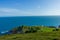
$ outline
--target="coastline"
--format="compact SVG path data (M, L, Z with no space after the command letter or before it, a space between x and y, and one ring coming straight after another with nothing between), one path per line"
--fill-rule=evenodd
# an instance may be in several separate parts
M57 39L60 40L59 38L60 34L59 35L60 31L59 33L60 29L60 28L57 28L53 26L47 27L49 26L26 26L22 25L22 26L17 27L7 32L7 33L1 36L0 35L0 40L8 40L6 39L15 40L19 40L17 39L21 40L25 40L23 39L28 40L36 40L34 39L38 40L42 40L40 39L44 40L49 40L47 39L52 40ZM59 25L59 27L60 27L60 26ZM9 35L8 33L9 32ZM11 33L10 34L10 32L11 32ZM24 35L24 36L23 37L23 35ZM8 36L8 37L7 38L7 36ZM50 36L50 37L49 38L49 36ZM53 36L54 36L54 37L53 38ZM40 37L41 37L42 38L40 38ZM46 39L46 37L47 37L47 38ZM57 37L58 38L56 38L56 37Z

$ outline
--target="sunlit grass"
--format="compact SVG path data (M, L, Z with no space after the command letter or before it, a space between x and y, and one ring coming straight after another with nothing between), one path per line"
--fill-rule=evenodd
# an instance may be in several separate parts
M58 31L52 31L56 29L56 28L43 27L41 27L39 31L38 29L38 31L34 33L30 33L18 34L13 34L0 36L0 40L60 40L60 27Z

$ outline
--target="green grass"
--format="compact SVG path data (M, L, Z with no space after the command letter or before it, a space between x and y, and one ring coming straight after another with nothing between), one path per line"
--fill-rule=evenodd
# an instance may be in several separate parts
M38 29L38 31L34 33L30 33L18 34L13 34L0 36L0 40L60 40L60 27L58 31L52 31L56 29L57 28L51 28L45 27L41 27L39 31Z

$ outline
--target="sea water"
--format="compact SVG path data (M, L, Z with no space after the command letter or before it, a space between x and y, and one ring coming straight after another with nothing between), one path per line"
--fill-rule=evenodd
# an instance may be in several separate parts
M0 32L10 30L13 28L18 27L20 25L26 25L30 26L35 25L39 25L52 26L56 26L60 25L60 16L21 16L19 17L0 17Z

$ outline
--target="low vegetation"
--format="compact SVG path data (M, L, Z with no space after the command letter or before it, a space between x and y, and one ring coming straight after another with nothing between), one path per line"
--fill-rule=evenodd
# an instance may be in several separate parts
M52 26L53 27L43 26L22 26L24 25L17 27L9 31L10 32L12 33L8 34L7 34L0 36L0 40L60 40L60 28L56 28Z

